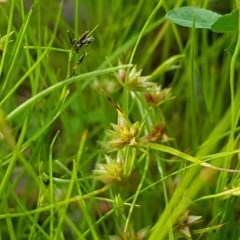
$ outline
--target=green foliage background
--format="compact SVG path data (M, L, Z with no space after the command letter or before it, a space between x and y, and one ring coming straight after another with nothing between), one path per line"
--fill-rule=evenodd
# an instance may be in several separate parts
M49 1L44 0L28 1L13 0L0 3L0 211L0 239L214 239L239 239L239 234L239 104L240 100L239 81L239 62L225 50L232 43L238 40L239 32L220 34L204 29L188 29L174 24L164 18L168 11L183 6L193 6L209 9L220 14L226 14L236 8L236 1L196 1L192 0L164 1L87 0ZM142 143L134 147L128 146L109 155L114 159L122 154L126 165L117 172L123 174L123 180L115 184L101 183L94 174L97 164L107 164L105 154L108 154L99 141L107 143L106 130L111 128L111 123L119 124L119 119L127 120L131 131L132 123L139 122L139 136L145 136L158 124L164 125L164 133L170 140L166 142ZM120 70L130 71L133 63L138 70L142 69L141 76L150 76L150 80L164 88L170 87L174 97L155 108L148 105L144 96L118 81L116 77ZM88 54L76 70L76 75L69 77L84 48L77 55L70 47L67 29L78 39L86 30L93 30L94 42L85 48ZM105 90L111 98L110 103L98 88ZM123 113L113 104L117 103Z

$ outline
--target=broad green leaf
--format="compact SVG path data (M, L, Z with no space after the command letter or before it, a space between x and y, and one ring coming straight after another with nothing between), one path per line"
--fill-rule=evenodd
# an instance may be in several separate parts
M193 27L193 25L197 28L207 29L211 29L211 27L221 16L221 15L206 9L191 7L182 7L177 9L169 11L166 15L165 18L172 21L177 24L186 27ZM195 20L195 25L194 23Z
M238 9L235 9L230 13L222 16L212 25L211 30L215 32L222 32L220 33L232 31L237 31L238 27Z

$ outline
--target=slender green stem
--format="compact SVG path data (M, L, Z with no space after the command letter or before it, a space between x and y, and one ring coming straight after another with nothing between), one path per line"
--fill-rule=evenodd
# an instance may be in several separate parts
M145 31L152 19L156 14L159 10L163 4L164 2L164 0L160 0L148 18L145 23L140 33L139 34L139 35L135 44L130 58L129 63L133 63L133 61L136 51L143 36Z
M130 208L129 211L124 228L124 232L126 232L128 227L130 223L131 216L134 208L135 208L137 199L139 195L143 185L147 172L149 168L149 156L148 152L147 152L143 154L141 158L145 158L146 156L145 163L145 164L142 176L137 189L134 197Z
M239 115L237 115L236 107L235 88L235 75L237 58L240 50L240 31L238 31L237 36L237 41L235 49L233 55L231 59L230 68L230 73L229 78L230 78L229 82L230 86L231 104L231 124L230 133L228 141L226 148L227 148L227 151L231 151L235 146L234 140L234 136L237 126L235 122L239 120L235 118ZM224 188L227 181L227 173L222 173L219 178L218 185L218 191L222 191ZM231 156L225 158L224 165L223 163L224 168L229 168L231 161ZM239 0L238 0L237 3L238 9L240 14L240 2ZM238 26L240 26L240 15L239 13L238 16Z
M33 104L38 100L44 97L60 88L62 88L69 85L74 83L78 81L82 81L91 78L89 79L94 79L94 77L96 77L100 75L107 74L115 71L119 69L125 68L130 66L132 65L123 65L118 67L108 68L104 69L86 73L82 74L78 76L73 77L57 83L40 92L26 101L22 104L13 110L7 117L9 120L12 119L22 112L24 110Z
M53 206L55 206L55 196L54 191L53 174L53 148L57 138L59 134L59 132L57 132L54 137L50 145L50 149L48 163L48 168L49 174L48 172L49 180L49 190L50 194L49 198L50 200L50 204ZM56 211L54 207L50 209L50 238L53 239L53 237L55 234L54 226L55 224L55 211Z
M30 21L35 3L34 3L30 10L30 11L27 17L26 18L22 28L20 32L19 38L15 48L15 53L11 62L9 68L7 72L6 78L1 89L0 96L0 98L2 94L6 87L9 82L11 75L16 64L17 58L20 53L20 51L22 48L22 43L26 34L27 28Z
M192 148L193 150L191 151L195 152L196 150L198 135L197 137L196 124L196 107L197 109L196 102L196 95L195 93L197 89L196 88L196 81L198 81L197 78L195 68L196 45L196 38L195 19L195 15L193 21L193 26L191 34L191 48L190 57L191 61L190 72L190 82L189 80L190 86L190 103L191 123L191 138L193 147Z
M148 26L152 19L156 14L161 7L164 2L164 0L160 0L148 18L145 23L140 33L139 34L133 49L132 53L130 57L129 63L132 64L133 62L134 57L136 53L137 49L144 34ZM123 104L123 108L126 113L127 114L128 114L129 106L129 90L127 84L127 78L125 83L123 95L124 99Z
M234 128L233 130L235 123L236 110L235 95L235 67L239 53L240 49L240 31L238 31L237 40L236 46L231 60L230 69L230 84L231 102L231 125L232 133L230 136L232 139L234 132ZM237 5L240 13L240 1L237 1ZM240 26L240 14L238 14L238 26Z

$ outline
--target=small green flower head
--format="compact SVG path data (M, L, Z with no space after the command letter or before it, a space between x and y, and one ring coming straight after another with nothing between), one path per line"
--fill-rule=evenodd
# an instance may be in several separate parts
M99 180L105 184L114 184L122 181L124 176L123 177L124 171L124 161L119 157L116 159L112 159L110 156L106 155L105 154L106 163L100 164L101 163L96 164L96 167L94 171L93 170L95 178L95 179Z
M149 134L148 134L141 138L141 141L144 142L165 142L170 140L166 134L165 132L165 128L162 124L158 124L152 128Z
M136 123L132 124L127 117L120 113L119 115L119 119L118 124L111 124L113 130L107 130L106 132L108 140L107 141L102 143L103 147L109 152L116 151L126 146L136 146L137 144L137 136L139 132L140 126L139 122L134 122Z
M198 223L202 218L202 216L189 215L189 211L188 210L184 212L182 216L181 215L177 222L177 231L182 235L188 238L191 238L190 225L192 225Z
M126 83L130 90L137 92L144 92L151 89L155 88L157 84L153 82L149 81L150 80L150 76L141 76L142 72L142 70L137 70L137 66L133 66L129 72L128 71L124 69L120 69L117 74L117 78L120 84L121 84L123 87Z
M156 107L160 105L171 98L172 97L172 93L171 88L166 88L162 89L161 86L156 86L154 90L149 92L145 93L145 98L147 102L151 105Z
M146 239L150 231L150 227L148 226L139 230L138 232L135 231L133 226L132 226L126 231L122 230L122 231L119 236L114 235L110 236L109 237L110 240L141 240Z

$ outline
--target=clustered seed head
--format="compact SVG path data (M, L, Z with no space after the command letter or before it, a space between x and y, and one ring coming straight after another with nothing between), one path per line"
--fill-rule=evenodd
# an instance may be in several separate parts
M118 124L111 124L113 130L107 130L106 132L108 140L107 141L102 143L104 148L109 152L117 151L126 146L136 146L137 144L137 136L139 132L140 126L139 122L136 122L132 124L125 116L120 115Z
M166 88L162 89L161 86L156 86L153 90L153 91L146 92L144 95L147 102L151 105L156 107L160 105L164 102L172 97L172 92L171 88Z
M177 231L181 233L185 236L189 238L191 238L190 225L192 225L198 223L202 218L202 216L189 215L189 210L186 210L179 218L176 224Z
M100 164L101 163L96 164L95 170L93 171L95 179L99 180L105 184L114 184L123 180L124 174L124 161L120 158L114 159L107 155L105 155L106 163Z
M140 92L144 92L147 90L149 90L157 86L157 84L153 82L149 81L150 80L150 76L141 76L142 72L142 70L137 70L137 66L133 66L129 72L125 69L120 69L117 74L117 78L120 84L123 86L126 84L131 91Z
M137 70L137 68L135 64L129 71L125 69L120 69L117 73L116 75L119 82L122 86L126 86L133 92L142 92L144 95L146 100L150 105L155 106L155 107L160 105L164 102L172 97L172 93L171 88L163 88L155 82L151 81L151 77L149 76L142 76L142 70Z
M117 111L118 113L118 120L117 124L112 123L111 125L112 129L106 130L106 140L100 143L108 153L113 152L117 152L117 156L120 152L124 152L125 147L137 147L145 143L160 142L169 140L165 132L165 128L161 123L157 123L149 132L143 136L139 136L140 130L142 126L138 121L133 123L131 122L126 114L119 105L114 102L108 94L102 91L106 98ZM132 93L139 92L151 106L157 107L171 97L171 89L169 88L163 89L155 82L150 81L150 76L141 76L142 72L141 70L138 71L136 66L134 66L130 69L121 69L115 74L122 87L127 87ZM95 178L106 184L112 184L123 181L125 169L124 170L125 165L123 160L118 158L114 159L109 156L106 156L106 163L96 165L96 169L94 170Z
M149 134L148 134L141 138L141 141L144 142L150 142L148 143L155 142L165 142L169 140L168 136L166 135L164 126L162 124L158 124L152 128Z

